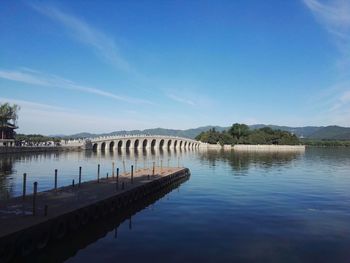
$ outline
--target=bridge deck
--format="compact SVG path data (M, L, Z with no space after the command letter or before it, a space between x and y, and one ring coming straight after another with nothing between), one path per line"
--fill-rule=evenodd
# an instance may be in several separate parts
M155 175L152 175L152 169L140 169L134 172L133 183L131 183L131 173L120 174L118 182L118 190L116 177L102 178L97 183L97 180L82 183L81 185L69 186L43 192L38 192L36 200L36 215L33 217L33 195L27 195L24 201L21 196L0 202L0 239L6 236L29 228L44 222L72 212L81 208L87 207L102 201L120 195L133 189L136 189L151 182L156 181L162 178L181 173L184 174L189 170L185 168L175 168L165 167L163 168L155 168ZM48 208L46 217L45 214L45 209L46 204ZM124 183L124 189L121 188Z

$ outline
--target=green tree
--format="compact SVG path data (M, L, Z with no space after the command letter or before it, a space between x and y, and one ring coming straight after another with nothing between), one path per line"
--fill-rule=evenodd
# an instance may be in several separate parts
M9 121L12 121L15 126L18 118L18 112L20 108L18 105L14 104L12 106L8 103L2 103L4 104L0 104L0 125L2 126L6 125Z
M232 125L228 132L233 138L235 142L239 143L241 138L249 135L250 131L248 126L244 124L243 124L236 123Z

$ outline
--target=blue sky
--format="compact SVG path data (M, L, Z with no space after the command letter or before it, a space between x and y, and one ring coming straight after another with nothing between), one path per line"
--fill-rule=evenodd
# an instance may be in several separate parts
M2 1L0 8L0 101L16 103L21 106L18 123L22 133L67 134L84 131L99 132L160 127L185 129L206 125L228 126L235 122L251 124L261 123L296 126L313 125L335 125L350 126L350 2L345 0L323 1L319 0L267 1L114 1L8 1Z

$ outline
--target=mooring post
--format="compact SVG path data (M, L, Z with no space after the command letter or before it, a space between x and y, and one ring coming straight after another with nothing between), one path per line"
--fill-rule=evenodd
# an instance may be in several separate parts
M25 172L23 175L23 194L22 195L24 201L26 194L26 179L27 175Z
M126 173L125 160L123 160L123 165L124 175Z
M79 170L79 187L81 184L81 176L82 168L80 165Z
M48 214L48 206L49 205L45 204L44 209L44 216L46 217Z
M100 172L100 164L98 164L97 177L97 181L99 184Z
M116 190L120 189L119 188L119 168L117 168L116 173Z
M114 173L115 167L115 162L112 162L112 178L114 177L115 171Z
M33 193L33 210L32 212L34 217L36 214L36 205L37 191L37 187L38 183L36 182L34 182Z
M155 174L155 162L153 162L152 175L153 177Z
M131 166L131 184L133 184L133 171L134 173L133 169L134 167L132 164Z
M108 173L108 172L107 172L106 177L107 181L109 176Z
M54 182L54 189L57 190L57 169L55 169L55 173Z
M73 178L72 182L72 186L74 189L75 185L75 180Z

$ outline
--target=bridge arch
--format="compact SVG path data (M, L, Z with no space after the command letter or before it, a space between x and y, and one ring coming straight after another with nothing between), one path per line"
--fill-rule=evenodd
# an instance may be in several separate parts
M179 146L179 148L182 148L183 144L183 141L180 141Z
M164 139L161 139L159 143L159 147L161 150L164 146L164 141L165 143Z
M109 144L109 151L113 151L115 143L113 142L115 141L111 141Z
M121 140L119 140L117 146L118 150L122 148L123 146L123 141Z
M134 149L140 148L139 147L139 139L136 139L134 142Z
M187 146L187 141L185 141L184 143L184 147L186 150Z
M106 147L106 142L102 142L101 145L101 151L105 151Z
M98 143L94 143L92 147L93 151L95 151L95 153L98 149Z
M156 139L153 139L151 142L151 148L154 149L156 144Z
M168 149L171 148L172 144L171 146L172 143L172 141L170 138L167 143L167 147Z
M178 142L176 139L174 142L174 148L178 147L177 146Z
M143 149L147 148L148 142L148 140L146 139L144 139L142 145L142 146Z
M130 149L131 141L132 140L127 140L126 143L126 149Z

